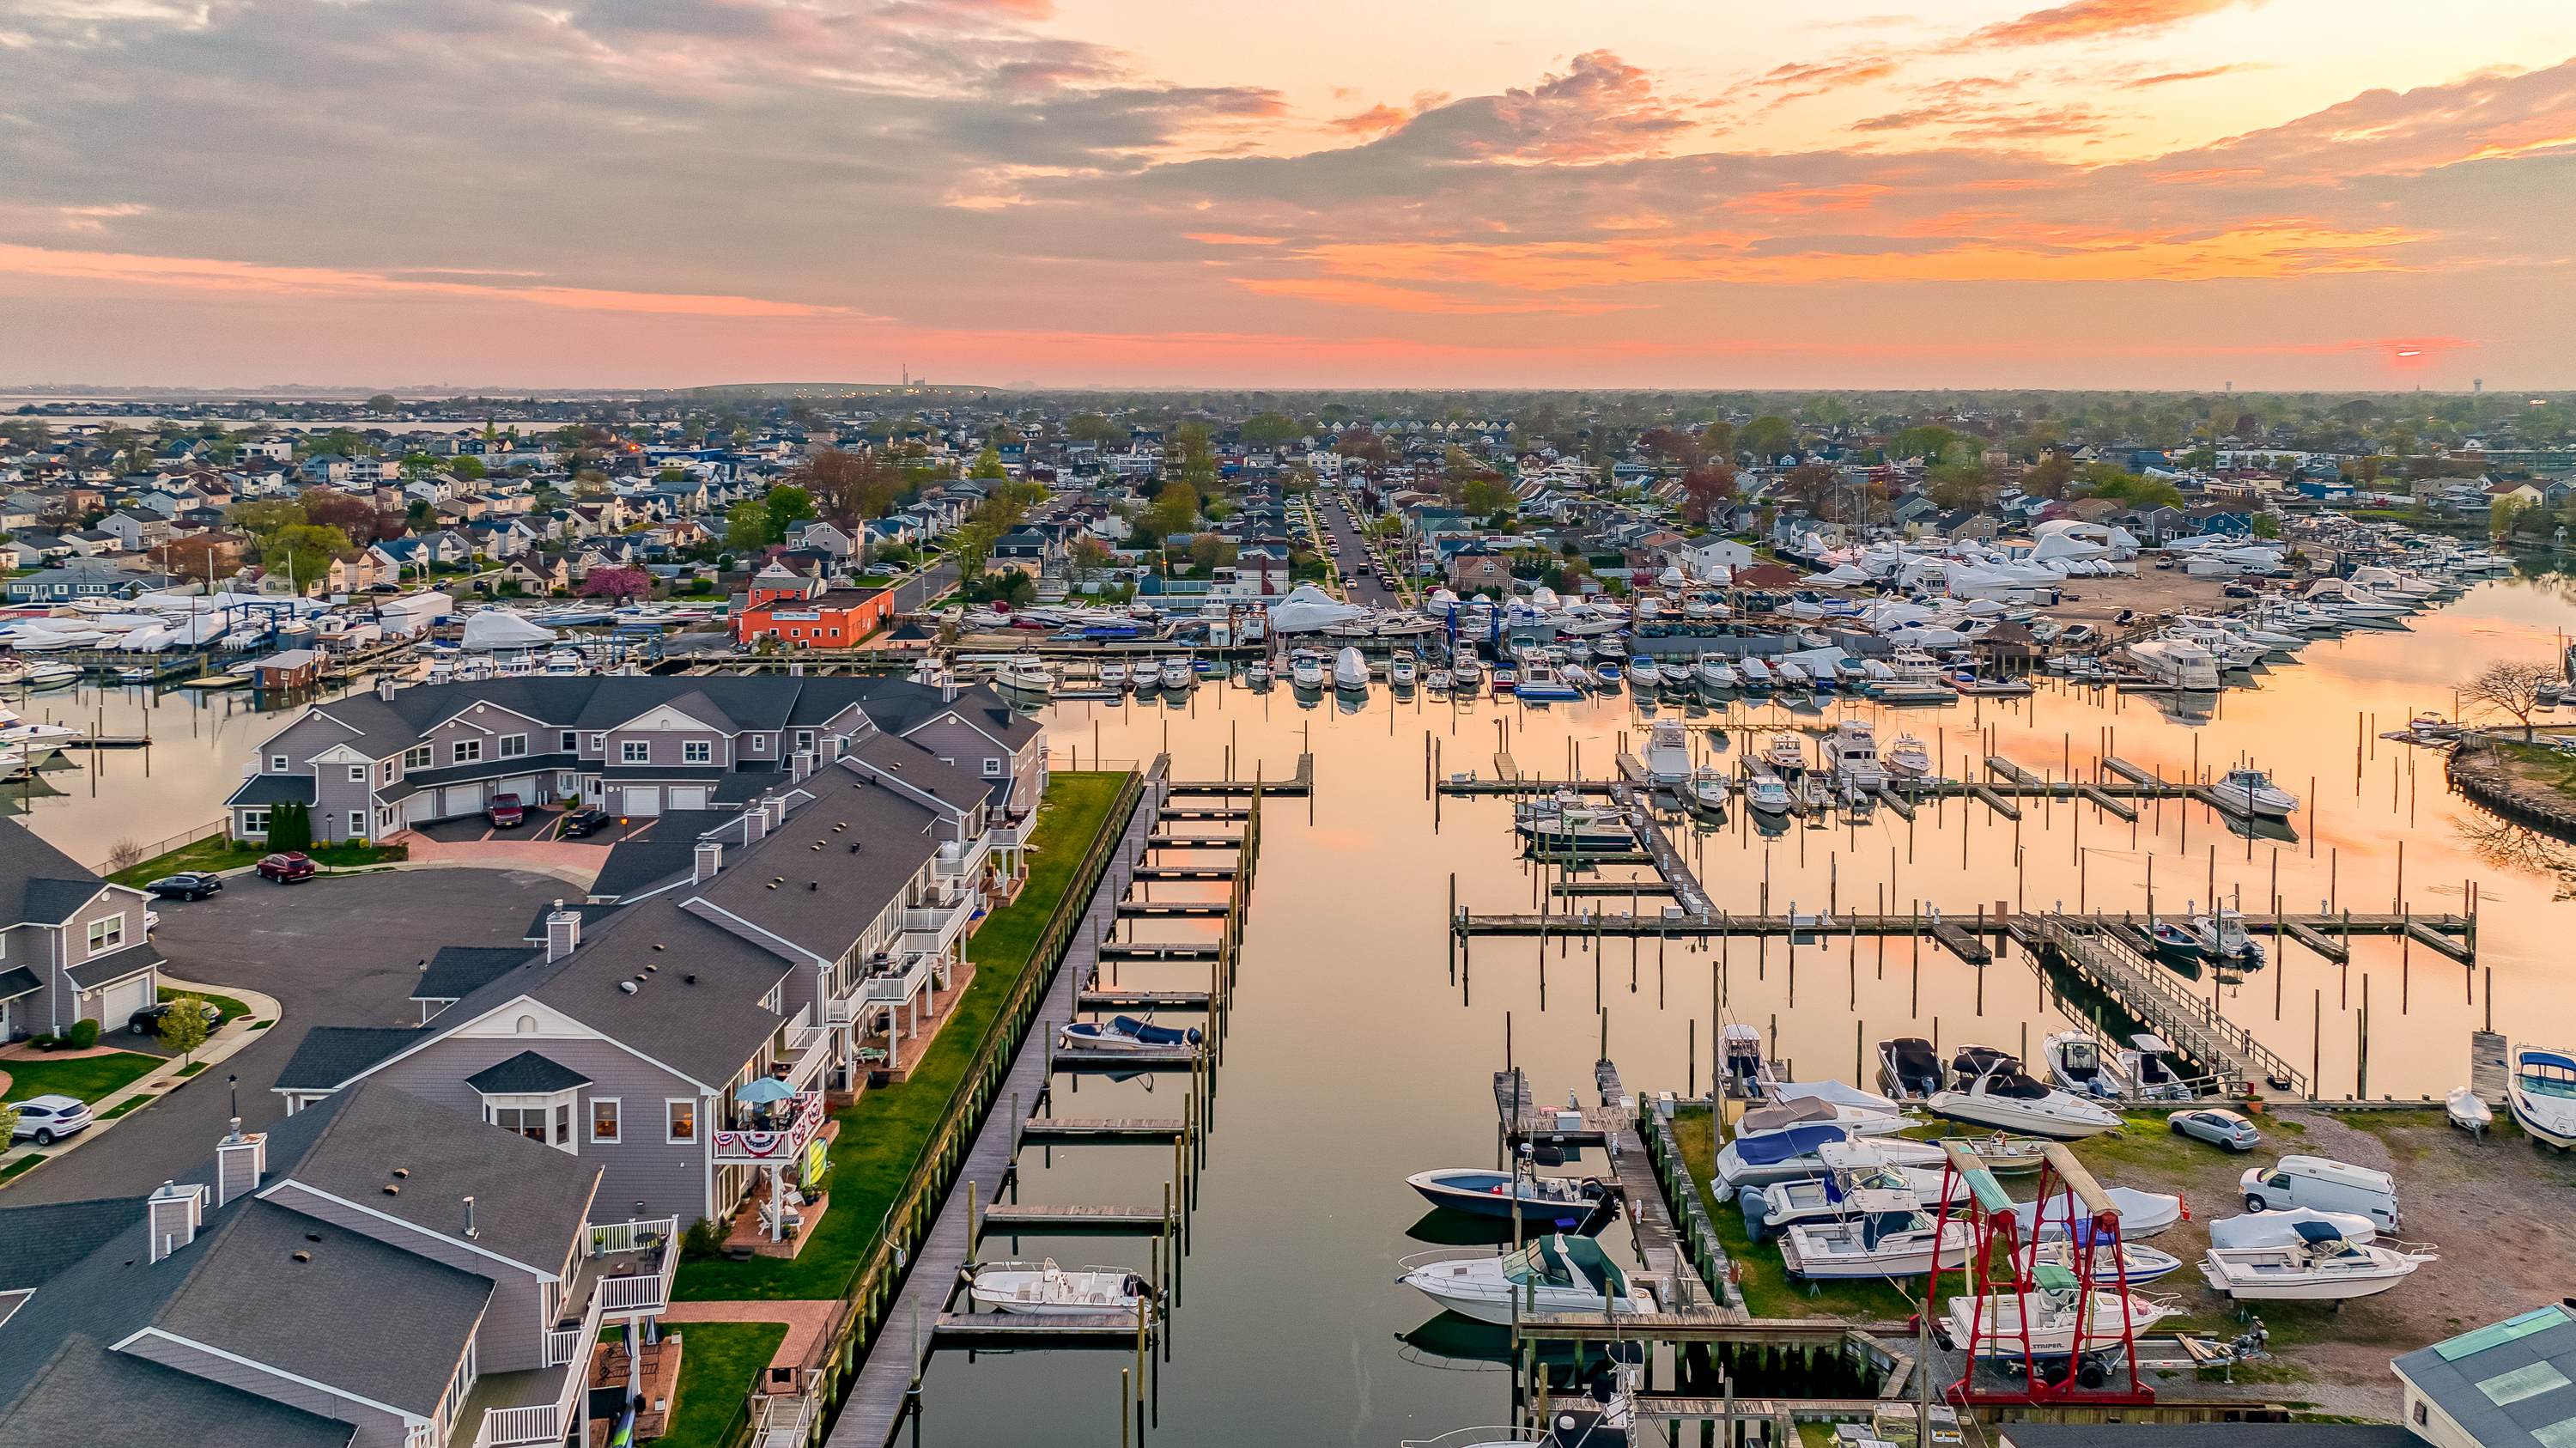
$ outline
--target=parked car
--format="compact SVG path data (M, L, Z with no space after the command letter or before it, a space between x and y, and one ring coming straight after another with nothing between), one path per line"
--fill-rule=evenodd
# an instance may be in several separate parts
M8 1109L13 1113L12 1138L32 1137L39 1146L49 1146L61 1137L76 1133L91 1124L92 1117L87 1105L78 1098L50 1093L14 1103Z
M224 888L221 877L213 873L199 872L182 872L149 882L144 888L153 895L167 899L202 900Z
M520 796L514 793L501 793L493 796L488 804L487 813L491 825L496 828L509 828L519 826L525 822L527 812L525 803Z
M259 875L281 884L291 883L317 874L318 866L303 852L281 852L262 857L255 868Z
M129 1018L129 1030L135 1035L157 1035L161 1029L162 1021L176 1002L164 1002L133 1012ZM199 1004L203 1018L210 1033L221 1025L223 1017L221 1008L202 1000Z
M563 838L580 838L589 836L608 826L613 818L607 810L596 808L587 808L568 814L562 823L561 834Z
M2174 1134L2195 1137L2238 1152L2251 1150L2260 1143L2259 1133L2248 1119L2232 1110L2209 1108L2173 1112L2168 1115L2169 1128Z

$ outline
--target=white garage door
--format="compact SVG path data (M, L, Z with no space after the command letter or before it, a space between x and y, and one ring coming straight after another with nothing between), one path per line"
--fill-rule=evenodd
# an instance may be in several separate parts
M707 809L710 790L705 786L694 787L672 787L669 792L669 808L675 811Z
M523 804L535 804L538 798L538 782L535 775L501 780L497 786L497 792L516 793Z
M409 826L424 823L436 817L437 791L430 790L414 794L404 800L401 807L401 818L404 825Z
M120 1028L132 1014L153 1003L152 976L146 973L108 987L104 993L101 1016L103 1028Z
M622 813L631 816L656 816L661 812L659 787L627 787L622 790L623 798Z
M452 787L444 790L444 813L449 816L459 816L474 813L481 809L483 800L481 782Z

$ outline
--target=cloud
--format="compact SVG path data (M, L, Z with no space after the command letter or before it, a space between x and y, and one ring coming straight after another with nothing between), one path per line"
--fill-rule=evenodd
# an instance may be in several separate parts
M2272 68L2266 63L2249 63L2226 64L2197 70L2156 74L2120 83L2122 89L2139 90L2204 79L2235 73Z
M1236 245L1255 246L1280 244L1285 238L1228 234L1224 233L1184 233L1185 239L1213 245Z
M1482 300L1438 292L1343 279L1275 279L1233 278L1236 283L1259 295L1295 298L1402 312L1472 315L1550 313L1574 315L1593 315L1624 309L1624 304L1533 300L1503 301Z
M1344 134L1374 137L1398 129L1412 116L1410 111L1379 103L1352 115L1332 119L1325 123L1327 129Z
M857 317L850 309L736 296L655 294L565 287L513 287L407 280L386 273L252 264L225 260L61 251L0 243L0 273L217 291L322 294L416 294L451 298L520 303L579 310L758 318Z
M1659 153L1692 124L1681 105L1659 97L1647 72L1603 49L1576 55L1564 75L1547 74L1533 87L1435 105L1416 114L1383 143L1400 149L1461 160L1532 164L1579 165Z
M2260 0L2077 0L2067 5L2036 11L1982 28L1945 46L1952 50L2017 47L2108 39L2129 39L2148 32L2170 29L2209 14Z

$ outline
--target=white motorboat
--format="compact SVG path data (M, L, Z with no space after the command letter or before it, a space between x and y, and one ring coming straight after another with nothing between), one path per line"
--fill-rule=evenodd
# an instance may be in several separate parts
M1918 1119L1900 1112L1859 1106L1811 1095L1749 1107L1735 1123L1734 1136L1739 1141L1815 1125L1832 1125L1840 1128L1852 1139L1894 1135L1918 1123Z
M2300 1241L2289 1245L2210 1249L2201 1261L2202 1275L2213 1290L2238 1301L2293 1300L2341 1302L2385 1292L2397 1286L2424 1263L2439 1260L2436 1254L2351 1243L2331 1223L2307 1222L2294 1225Z
M1954 1120L2061 1140L2079 1139L2120 1128L2120 1118L2106 1109L2035 1080L2024 1072L2019 1061L2000 1053L1967 1047L1954 1061L1952 1069L1962 1084L1958 1088L1932 1094L1926 1105L1936 1113Z
M1652 725L1645 753L1645 762L1650 779L1658 785L1677 786L1693 779L1694 771L1686 730L1678 720L1661 720Z
M1069 1051L1105 1051L1194 1050L1204 1042L1203 1032L1197 1027L1179 1028L1156 1026L1146 1019L1120 1015L1108 1021L1075 1021L1058 1029L1059 1047Z
M1633 689L1641 691L1658 688L1664 683L1665 677L1661 667L1650 656L1638 655L1628 660L1627 675Z
M2377 1227L2368 1216L2356 1213L2331 1212L2308 1208L2243 1213L2209 1222L2208 1231L2211 1246L2222 1248L2252 1248L2296 1245L2304 1240L2298 1229L2303 1224L2325 1224L2352 1245L2368 1245L2376 1239Z
M1694 669L1698 682L1705 687L1715 689L1735 689L1741 681L1737 670L1724 658L1718 655L1703 653L1696 660Z
M1246 667L1245 679L1248 686L1257 689L1267 688L1273 681L1273 671L1267 659L1253 661Z
M1714 1177L1731 1196L1746 1186L1759 1186L1822 1174L1828 1169L1815 1153L1824 1145L1851 1141L1851 1135L1837 1125L1817 1124L1728 1142L1716 1155ZM1936 1169L1948 1161L1945 1151L1937 1144L1884 1135L1869 1140L1888 1165L1901 1168Z
M1977 1298L1963 1295L1949 1298L1945 1315L1954 1341L1965 1350L1973 1339L1975 1356L1988 1359L2065 1358L2074 1353L2080 1326L2085 1345L2106 1346L2142 1332L2167 1316L2178 1315L2183 1309L2140 1296L2086 1290L2073 1272L2061 1265L2042 1263L2032 1270L2030 1290Z
M1838 722L1828 745L1832 769L1846 787L1864 793L1874 793L1886 783L1887 775L1878 757L1873 726L1864 719L1847 718Z
M2117 1186L2104 1188L2106 1197L2120 1212L2120 1232L2125 1241L2157 1235L2182 1220L2182 1199L2177 1195L2144 1192ZM2041 1203L2017 1203L2012 1210L2026 1237L2032 1235L2035 1224L2039 1234L2065 1231L2068 1225L2068 1206L2062 1193L2048 1200L2045 1221L2041 1222ZM2089 1208L2076 1206L2079 1221L2089 1222Z
M1516 693L1523 699L1537 701L1572 701L1582 698L1581 692L1570 682L1559 674L1553 665L1543 658L1533 657L1524 660L1515 683Z
M1451 689L1453 680L1450 671L1443 669L1433 669L1425 677L1426 687L1435 692L1446 693Z
M2451 1124L2482 1136L2492 1124L2493 1114L2487 1103L2469 1086L2454 1087L2446 1094L2446 1110Z
M2269 818L2283 818L2297 811L2301 802L2296 795L2275 785L2268 771L2246 767L2229 770L2221 780L2209 787L2210 794L2222 803L2252 814Z
M1389 680L1394 685L1411 685L1417 682L1419 675L1418 662L1410 649L1399 649L1394 652L1389 665Z
M1794 777L1804 772L1807 766L1807 758L1803 742L1794 734L1784 732L1773 735L1763 758L1774 770L1784 775Z
M2089 1227L2079 1236L2070 1235L2062 1225L2044 1229L2040 1239L2016 1259L2028 1271L2029 1264L2050 1265L2079 1274L2078 1259L2089 1260L2093 1287L2113 1290L2153 1282L2183 1267L2182 1258L2129 1240L2124 1220L2122 1241L2114 1251L2107 1242L2094 1243Z
M1298 687L1320 689L1325 683L1327 667L1319 653L1300 649L1290 655L1290 672L1292 683Z
M2216 692L2223 683L2215 657L2205 648L2188 640L2159 638L2140 641L2129 646L2129 656L2152 681L2185 691Z
M2052 1081L2062 1090L2084 1097L2117 1098L2125 1093L2125 1082L2120 1078L2112 1057L2102 1050L2101 1043L2085 1031L2068 1030L2051 1033L2042 1039L2040 1055Z
M1884 1040L1877 1044L1881 1088L1889 1098L1902 1102L1924 1102L1943 1090L1945 1076L1935 1050L1927 1040L1909 1037Z
M1917 1186L1917 1177L1930 1177L1929 1195L1938 1197L1943 1173L1918 1168L1905 1170L1890 1165L1874 1141L1825 1142L1813 1152L1822 1169L1817 1175L1785 1179L1758 1188L1748 1187L1737 1194L1748 1232L1756 1243L1796 1222L1846 1216L1857 1193L1872 1191L1909 1193L1919 1206L1926 1189ZM1951 1173L1955 1196L1965 1184Z
M1794 797L1785 783L1765 766L1757 764L1747 776L1744 789L1746 801L1755 811L1771 814L1787 814L1795 805Z
M1644 1315L1658 1310L1650 1291L1633 1284L1592 1238L1551 1233L1510 1254L1462 1257L1433 1254L1403 1261L1406 1271L1394 1280L1423 1292L1449 1311L1483 1322L1508 1326L1518 1314L1601 1311L1606 1303L1613 1314Z
M1812 1279L1875 1278L1920 1275L1934 1268L1937 1239L1939 1268L1948 1269L1964 1265L1972 1234L1968 1222L1955 1218L1940 1224L1920 1209L1913 1192L1870 1189L1853 1194L1850 1214L1829 1221L1793 1223L1786 1228L1780 1248L1790 1275Z
M75 681L82 677L82 669L77 665L56 661L40 661L28 664L24 678L25 684L31 688L43 688L57 686Z
M1808 688L1812 682L1803 665L1793 661L1784 661L1771 667L1776 687L1795 690Z
M2508 1105L2517 1124L2536 1140L2564 1150L2576 1147L2576 1052L2517 1044L2510 1053L2511 1072L2507 1084Z
M1196 675L1190 659L1176 655L1164 658L1160 663L1159 674L1161 685L1168 690L1182 690L1190 688L1195 684Z
M1746 655L1740 662L1739 668L1745 688L1763 690L1772 688L1774 681L1772 670L1760 659Z
M1332 671L1334 684L1339 690L1364 690L1369 682L1369 671L1365 658L1355 646L1345 646L1336 654Z
M2222 907L2215 915L2194 915L2187 929L2203 955L2220 960L2259 964L2265 960L2264 948L2252 939L2245 926L2243 914L2236 910Z
M1716 811L1722 809L1730 792L1730 781L1722 771L1704 768L1695 772L1690 785L1692 803L1703 810Z
M1515 807L1516 831L1541 853L1562 853L1568 851L1629 851L1637 847L1637 839L1627 810L1614 804L1591 804L1568 789L1545 799L1525 803Z
M1090 1267L1065 1270L1050 1258L1035 1263L1011 1261L978 1264L974 1270L969 1293L976 1304L1010 1314L1044 1316L1119 1314L1133 1316L1151 1295L1143 1276L1122 1267Z
M1568 662L1559 667L1559 678L1579 691L1590 692L1598 687L1598 680L1583 664Z
M1124 692L1129 680L1129 665L1121 659L1100 664L1097 681L1100 688Z
M994 682L1002 690L1028 697L1045 698L1051 695L1055 686L1055 679L1044 668L1033 662L1013 661L1003 666L996 675Z
M1450 671L1452 691L1473 694L1481 688L1483 680L1482 661L1470 650L1460 650L1453 655Z
M1929 776L1934 766L1929 750L1922 740L1909 733L1900 736L1882 756L1887 767L1897 775L1914 778Z

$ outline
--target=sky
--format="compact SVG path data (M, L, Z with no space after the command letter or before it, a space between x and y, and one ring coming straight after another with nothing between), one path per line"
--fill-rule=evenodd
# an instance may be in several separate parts
M807 381L1126 387L1826 388L2567 389L2576 373L2576 6L2545 0L2434 7L2388 0L2077 0L2043 9L1991 4L1426 3L1218 6L1137 0L0 0L0 383L431 388L652 387Z

